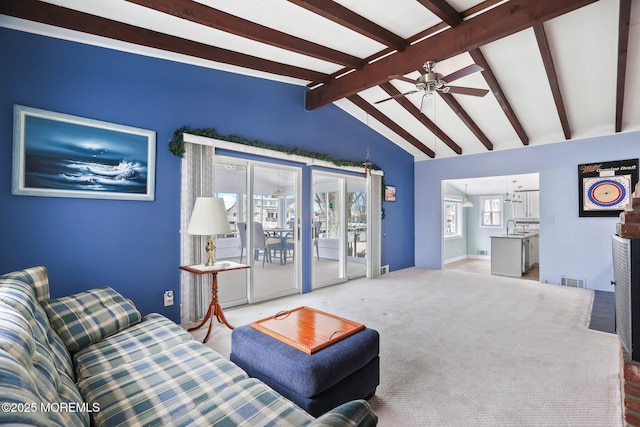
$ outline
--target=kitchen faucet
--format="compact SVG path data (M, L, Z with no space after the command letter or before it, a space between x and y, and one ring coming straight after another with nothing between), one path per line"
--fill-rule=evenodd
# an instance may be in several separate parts
M508 238L509 234L509 223L512 222L513 222L514 227L514 231L517 227L517 226L516 222L512 219L511 219L507 221L506 226L506 235Z

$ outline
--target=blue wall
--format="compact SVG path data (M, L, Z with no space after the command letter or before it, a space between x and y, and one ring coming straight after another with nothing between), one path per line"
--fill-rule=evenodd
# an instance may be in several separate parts
M162 306L162 293L169 288L179 295L179 205L180 159L168 152L167 144L175 129L183 125L193 128L214 127L219 134L229 134L330 154L333 158L364 159L367 130L363 124L332 104L310 112L304 110L304 87L249 77L0 28L0 145L2 152L0 156L0 222L2 241L1 273L36 265L45 265L49 270L53 297L57 297L97 286L110 285L132 299L144 313L155 311L179 320L178 304L167 308ZM11 195L13 104L18 104L157 131L156 198L154 202L143 202L15 196ZM394 270L414 266L414 244L413 157L377 133L370 132L370 156L385 171L387 182L398 187L398 203L385 203L387 218L382 224L387 235L383 238L382 262Z
M568 141L551 144L422 162L416 162L415 179L420 185L422 197L416 198L416 267L442 268L441 235L441 180L540 172L540 279L556 284L560 283L562 276L586 280L587 288L611 291L612 269L610 236L615 233L618 217L594 218L579 218L578 213L578 184L577 165L581 164L630 159L640 157L640 133L636 132L581 140Z

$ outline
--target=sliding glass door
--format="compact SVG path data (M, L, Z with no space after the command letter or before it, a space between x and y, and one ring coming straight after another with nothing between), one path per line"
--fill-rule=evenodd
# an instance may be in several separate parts
M217 161L214 165L214 196L224 199L226 209L232 232L224 236L216 236L216 261L246 262L246 257L242 239L238 230L238 224L246 220L248 209L247 204L248 182L248 167L245 163ZM229 271L221 276L219 283L219 296L221 303L224 307L246 304L248 300L248 277L247 270Z
M365 276L367 271L367 238L368 234L367 207L367 196L366 181L359 177L346 177L347 231L347 278L353 278Z
M214 180L215 196L224 198L233 232L223 236L216 236L216 260L238 262L250 265L251 269L226 273L220 284L219 294L223 307L234 306L273 298L298 292L300 288L300 231L298 205L300 172L297 168L218 157L215 164Z
M298 206L299 170L271 165L254 165L253 170L252 215L254 232L253 237L253 283L251 295L252 301L261 300L299 292L298 279L300 269L299 242Z
M343 179L336 175L322 173L313 171L313 211L312 226L313 254L313 275L312 284L314 288L341 282L347 279L344 265L345 245L343 220L344 214L342 201L344 197Z
M366 275L367 259L366 247L367 231L367 196L365 179L354 176L314 171L312 176L313 184L312 240L313 244L312 252L313 258L312 268L313 276L311 286L315 288L342 282L350 278L360 277Z

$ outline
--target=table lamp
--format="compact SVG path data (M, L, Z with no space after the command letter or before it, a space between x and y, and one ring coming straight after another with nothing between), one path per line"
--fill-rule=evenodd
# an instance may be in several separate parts
M214 266L215 262L215 246L213 236L219 234L225 234L231 231L223 199L222 198L202 197L197 197L190 220L187 232L192 235L207 235L209 236L206 248L208 256L205 266Z

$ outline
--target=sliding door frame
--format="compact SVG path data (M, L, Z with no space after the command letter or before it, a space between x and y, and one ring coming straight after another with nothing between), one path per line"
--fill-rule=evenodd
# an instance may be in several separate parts
M265 163L301 168L302 185L298 189L299 211L297 227L299 243L296 255L302 261L302 268L298 270L297 282L301 293L312 292L312 248L310 216L308 209L312 209L311 201L312 183L311 175L314 170L357 175L365 173L363 168L350 166L340 167L330 162L294 154L283 153L265 148L249 146L213 138L184 133L183 138L188 154L183 159L181 167L181 190L180 229L182 234L180 252L181 265L186 265L199 262L200 259L194 251L194 239L186 233L192 205L198 190L194 185L202 182L209 172L206 170L198 171L199 176L194 176L193 163L202 163L202 159L197 159L198 153L210 152L234 162L255 161L262 159L273 159ZM371 175L367 179L368 208L367 213L367 278L380 276L381 252L381 179L382 171L370 171ZM194 301L203 299L194 289L194 285L191 275L181 273L181 322L186 323L197 320L198 314L193 308ZM196 152L196 146L200 146L200 150ZM211 147L208 152L204 147Z
M304 243L300 229L300 220L302 213L301 203L302 195L302 166L285 165L281 163L241 158L225 155L215 154L213 163L235 164L246 168L245 180L246 197L246 215L243 222L251 224L255 215L254 197L255 193L255 167L278 170L287 170L293 173L295 178L294 190L295 204L295 215L296 223L294 227L294 236L295 240L293 261L294 265L293 282L294 287L264 295L258 295L256 291L255 278L257 272L253 258L248 255L253 253L254 243L253 227L247 227L246 240L246 263L255 268L245 269L246 279L246 301L242 300L227 301L221 305L226 306L236 306L245 303L253 303L273 299L284 296L301 293L302 289L302 247ZM217 190L215 181L212 187Z
M340 222L338 236L339 241L338 248L339 253L338 258L338 277L317 283L316 280L316 263L312 262L311 267L312 289L319 288L345 282L349 280L365 276L369 276L368 273L371 269L372 258L368 251L366 259L367 268L366 272L354 274L349 271L348 265L349 261L348 248L348 220L347 209L351 208L347 206L348 184L348 179L361 179L355 174L336 170L316 169L312 169L311 174L311 189L312 187L311 213L313 216L314 212L315 202L314 198L315 192L315 179L317 175L330 177L339 180L338 186L339 210L338 214ZM371 246L370 242L374 237L369 222L370 213L369 204L371 188L365 181L365 191L367 195L367 251ZM315 256L312 252L312 258Z

